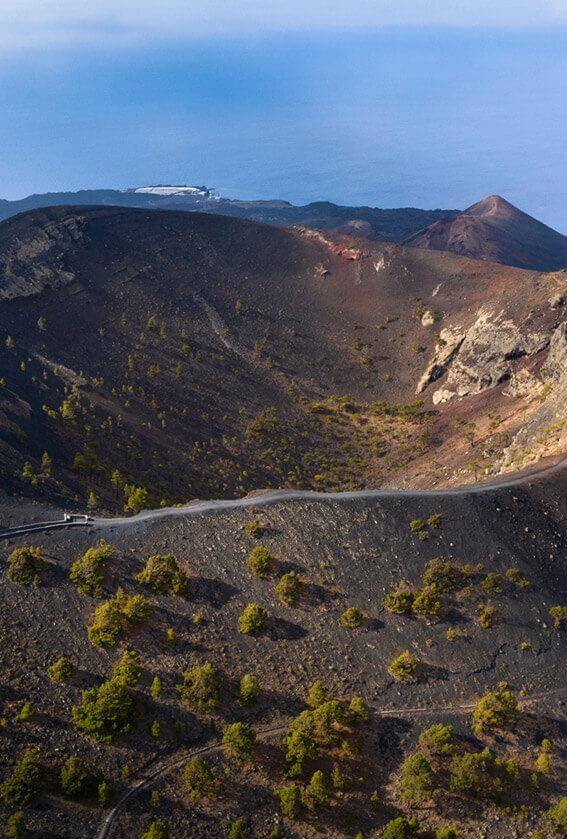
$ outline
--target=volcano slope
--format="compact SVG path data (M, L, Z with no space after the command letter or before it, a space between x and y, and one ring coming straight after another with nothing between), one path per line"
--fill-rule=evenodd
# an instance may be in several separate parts
M553 608L564 604L567 527L566 474L559 469L543 478L489 490L420 494L388 492L338 497L250 498L215 512L198 505L125 519L97 519L93 529L50 532L1 544L4 561L16 547L38 547L47 562L34 586L17 584L2 561L2 783L0 793L6 815L20 809L33 837L138 837L160 820L174 837L225 838L238 818L249 828L232 836L381 836L384 825L395 818L417 818L422 839L453 823L460 837L552 837L557 804L564 794L565 613ZM96 595L80 593L68 575L73 563L102 540L111 546ZM27 746L35 747L47 780L18 798L7 781ZM140 618L105 638L87 627L108 625L111 598L120 590L147 598L129 610ZM85 714L73 710L93 699L92 691L111 677L117 702L90 715L91 728L84 731ZM63 795L58 774L72 755L97 779ZM175 591L170 577L138 577L150 555L170 555L178 562ZM474 731L472 713L480 698L496 690L496 715ZM266 611L257 635L246 634L239 619L251 603ZM406 650L415 658L415 670L397 682L388 671L393 660ZM258 679L259 695L248 705L239 698L239 682L246 673ZM415 611L393 612L388 594L410 591ZM60 681L48 675L48 668L62 656L73 667ZM250 553L259 546L268 549L267 567L249 566ZM109 742L96 741L94 723L117 727ZM127 649L140 657L128 671L113 669ZM248 728L229 729L225 747L218 748L227 726L241 721L257 734L249 750ZM103 778L112 790L96 807L96 788ZM290 572L302 580L295 601L289 590ZM195 689L195 667L210 667ZM320 690L308 693L315 679L326 689L327 705ZM34 506L25 502L23 513L29 520ZM198 751L206 766L189 762ZM295 739L283 744L291 725Z
M424 230L407 238L406 243L413 246L439 250L446 250L476 258L485 259L523 268L532 268L549 271L565 268L567 264L567 237L523 212L498 195L491 195L473 205L453 218L437 220Z
M274 487L343 490L377 486L449 486L550 461L565 450L567 274L524 271L448 254L325 235L307 230L282 230L236 219L208 215L115 208L56 208L11 217L0 225L0 467L4 486L12 493L110 511L184 502L196 497L238 497L254 489Z

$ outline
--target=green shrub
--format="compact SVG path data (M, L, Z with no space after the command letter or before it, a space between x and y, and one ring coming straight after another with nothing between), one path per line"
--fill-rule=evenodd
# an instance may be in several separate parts
M114 646L123 634L146 621L151 615L153 611L153 603L141 594L130 595L120 587L113 597L97 606L93 614L92 622L87 631L89 639L93 645L104 647Z
M524 589L530 588L531 584L529 580L522 576L518 568L511 567L506 570L506 576L510 582L511 582L519 588Z
M242 704L246 706L254 705L257 702L261 692L260 685L257 677L252 674L246 674L241 677L239 688L239 698Z
M97 779L89 769L85 766L83 762L73 755L67 759L61 770L60 780L61 790L64 796L71 799L78 799L83 798L91 794L97 786Z
M238 619L237 625L239 633L256 636L261 634L266 630L268 622L268 613L258 603L250 603L244 610Z
M348 708L348 714L350 721L354 724L365 722L370 719L370 713L368 707L361 696L354 696L350 701Z
M283 815L291 820L295 820L299 814L301 806L301 789L297 784L292 783L276 790L276 794L279 800L280 808Z
M337 725L342 724L345 720L345 710L343 704L337 700L328 700L311 711L312 726L312 730L316 739L323 744L327 744L331 742L335 735Z
M450 766L449 786L452 791L473 794L485 794L491 791L492 787L490 773L494 763L494 757L488 748L478 752L468 752L464 754L454 756Z
M321 770L317 770L313 774L304 791L304 795L306 800L310 806L324 806L329 803L331 796L331 786L327 778Z
M433 586L426 586L416 592L412 607L412 611L415 616L425 618L429 620L436 620L441 610L441 600L438 594L438 589Z
M115 559L117 554L115 547L101 540L96 546L90 548L77 560L72 564L69 574L71 580L81 593L95 597L101 597L102 587L106 576L108 563Z
M28 747L19 763L12 772L0 786L0 796L6 806L26 807L38 798L44 787L44 772L40 763L37 748Z
M142 672L139 655L133 650L125 650L121 657L115 664L112 670L112 679L126 687L136 687L141 678Z
M135 577L138 583L149 588L153 592L157 594L174 594L184 597L188 596L190 586L187 574L181 569L175 557L171 554L163 555L156 554L151 556L147 559L144 569Z
M270 576L275 560L270 551L265 546L256 546L250 553L247 562L247 566L249 571L256 576L262 578L267 578Z
M217 671L209 661L200 666L198 664L183 674L183 682L177 687L185 704L202 712L209 713L213 712L220 706L220 679Z
M182 776L185 793L190 802L197 802L204 798L212 799L217 796L218 788L218 784L211 769L205 761L198 757L194 757L184 767Z
M18 715L17 719L22 722L26 722L34 718L36 714L35 708L29 701L25 701Z
M150 495L147 489L130 485L125 485L123 488L125 498L124 509L125 512L129 512L135 515L144 509L148 509L151 505Z
M248 822L246 818L240 817L232 824L229 835L229 839L249 839L250 835L250 830Z
M252 519L246 522L244 526L244 532L249 536L253 538L259 538L265 533L266 529L265 525L258 519Z
M407 757L403 762L401 767L400 788L400 792L403 799L412 804L419 804L430 798L434 788L434 775L430 763L421 753L418 752Z
M553 621L555 629L562 629L563 624L567 622L567 606L555 605L549 609L549 613Z
M554 806L550 807L546 813L546 818L558 833L567 833L567 797L562 797Z
M496 691L487 693L478 701L473 713L473 729L477 735L491 734L496 731L508 729L519 718L518 699L510 690L499 687Z
M150 693L152 698L156 700L160 698L162 690L162 685L161 680L159 676L155 676L151 684L150 689Z
M66 657L61 657L48 668L48 678L54 683L66 683L70 681L74 674L74 666Z
M29 835L25 823L24 813L21 811L17 811L8 817L6 828L7 835L12 839L26 839Z
M405 650L401 654L391 661L388 670L390 674L396 681L403 682L407 682L412 679L417 669L418 663L418 659L409 650Z
M382 834L383 839L411 839L419 828L419 824L415 818L408 821L405 817L399 817L387 823Z
M449 561L444 561L438 558L433 558L427 565L424 573L422 579L424 587L431 587L438 593L448 593L454 591L456 584L456 569L453 563Z
M308 692L306 702L309 707L313 709L318 707L326 701L327 697L327 691L323 684L320 680L316 680L312 684Z
M119 737L132 731L135 726L134 703L125 686L117 681L109 680L96 687L83 691L81 704L72 708L72 715L76 728L99 742L110 742Z
M484 591L491 596L502 593L503 589L503 578L502 574L495 572L489 572L486 576L481 585Z
M315 757L317 753L317 745L314 734L314 728L313 713L305 710L292 721L284 738L284 746L286 750L285 760L290 766L287 774L291 777L298 777L302 772L304 762Z
M459 839L459 835L457 831L456 827L452 826L438 828L435 835L437 839Z
M275 594L279 601L288 607L292 607L296 605L300 598L304 588L304 584L300 576L295 572L288 572L283 575L275 587Z
M40 547L25 547L15 548L9 555L7 561L7 575L9 580L15 584L27 586L32 585L39 585L47 566Z
M340 626L350 629L356 629L362 626L364 622L364 615L357 607L350 607L342 613L339 619Z
M151 823L147 831L142 834L141 839L169 839L169 833L164 822L160 820L158 820Z
M111 788L107 782L104 780L99 783L97 791L97 796L99 805L104 808L108 807L112 799L112 792Z
M411 613L415 595L408 581L402 579L395 590L387 595L384 601L385 608L392 613L397 614L407 614Z
M222 744L225 749L233 758L242 763L248 762L251 758L253 749L256 739L256 734L248 725L242 722L236 722L225 727L222 738Z
M496 611L494 607L484 604L482 604L477 607L477 619L480 626L485 629L489 629L494 625L496 617Z
M452 726L437 723L422 731L418 740L419 746L429 755L433 757L449 756L454 753L454 735Z

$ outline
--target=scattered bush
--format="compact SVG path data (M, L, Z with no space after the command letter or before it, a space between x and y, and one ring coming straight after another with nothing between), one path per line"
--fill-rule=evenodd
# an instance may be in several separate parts
M408 802L412 804L418 804L430 798L434 788L434 775L430 763L421 753L417 752L404 760L401 767L400 788L400 792L403 798Z
M503 582L504 582L502 574L494 572L489 572L486 576L481 585L484 591L491 596L502 593L503 589Z
M204 798L211 799L216 797L218 792L218 784L211 769L205 761L198 757L195 757L186 764L183 770L183 783L186 795L189 801L194 803L200 801Z
M399 817L387 823L382 835L383 839L411 839L419 828L419 822L414 818L408 821L405 817Z
M25 701L18 715L17 719L22 722L26 722L30 720L35 716L36 712L34 706L29 701Z
M150 689L150 693L153 699L156 700L160 698L162 690L162 685L161 680L159 676L155 676L151 684Z
M436 620L440 613L442 604L436 587L432 586L427 586L416 592L412 607L412 611L414 615L431 620Z
M250 603L244 610L238 619L237 626L240 633L254 636L262 634L266 630L268 622L268 613L258 603Z
M456 568L452 562L443 560L438 558L435 558L428 562L422 578L424 587L430 587L438 593L448 593L454 591L456 586Z
M567 797L564 797L559 800L557 804L549 808L546 814L546 818L558 833L567 833Z
M67 759L61 770L60 782L61 784L61 790L64 796L71 799L78 799L86 797L92 793L97 786L97 779L89 769L76 757L72 756Z
M390 662L388 669L389 674L397 681L407 682L412 679L416 671L419 662L415 656L407 649Z
M160 820L158 820L151 823L147 831L142 834L141 839L169 839L169 833L164 822Z
M153 611L153 603L141 594L130 595L120 587L113 597L97 606L94 612L91 624L88 628L88 637L93 645L104 647L114 646L123 634L146 621L151 615Z
M331 786L327 778L321 770L317 770L313 774L304 791L304 796L307 803L312 807L319 806L324 806L329 803L331 796Z
M251 519L245 523L244 528L244 532L249 536L253 538L260 538L265 534L266 529L265 525L258 519Z
M350 720L353 724L356 724L368 721L370 718L370 712L364 700L359 696L355 696L350 701L348 708L348 713Z
M184 673L182 685L177 686L184 703L204 713L214 712L220 706L220 679L217 671L210 662L205 662L202 666L197 665Z
M318 750L314 734L313 712L305 711L292 721L284 738L284 745L286 749L285 758L290 767L287 773L289 777L296 777L302 774L304 761L314 758Z
M56 683L67 683L72 679L74 672L74 666L66 657L61 657L48 668L48 676L51 682Z
M452 791L473 794L485 794L491 790L490 772L494 762L494 757L487 747L479 752L468 752L464 754L454 756L451 763L450 770L449 786Z
M9 580L15 584L27 586L32 585L39 585L47 566L40 547L25 547L15 548L9 555L7 561L7 575Z
M229 839L249 839L250 835L250 830L248 822L246 818L240 817L232 824L229 835Z
M223 734L222 741L223 746L228 753L234 758L241 763L248 762L251 758L253 749L256 739L256 734L248 725L242 722L236 722L225 727Z
M12 806L26 807L39 796L44 786L44 772L40 763L37 749L28 747L19 763L14 769L12 773L0 786L0 796L5 805Z
M327 691L323 684L320 680L316 680L312 684L308 692L306 703L310 708L315 709L324 703L327 699Z
M259 681L255 675L251 674L246 674L241 677L239 688L239 698L242 704L246 706L254 705L257 702L261 692Z
M256 546L250 553L247 562L247 566L249 571L256 576L264 579L269 577L271 573L275 559L269 550L263 546Z
M384 602L385 608L389 611L396 614L407 614L411 613L415 595L408 581L402 579L395 590L387 595Z
M299 814L301 805L301 789L297 784L292 783L277 790L276 794L279 800L280 808L283 815L291 820L295 820Z
M72 715L76 728L99 742L110 742L134 729L135 725L134 703L125 686L117 681L109 680L96 687L83 691L81 704L72 708Z
M95 597L100 597L107 570L108 563L116 558L117 553L115 547L101 540L98 545L90 548L77 560L72 564L69 574L71 580L81 593Z
M525 589L529 588L531 584L529 580L522 576L518 568L512 567L507 569L506 576L510 582L511 582L519 588Z
M350 629L356 629L362 626L364 622L364 615L357 607L350 607L342 613L339 619L340 626Z
M500 686L497 690L485 694L478 702L473 712L473 729L477 735L491 734L499 730L504 730L510 727L519 717L518 701L516 696L509 690Z
M563 628L563 624L567 622L567 606L555 605L549 609L549 613L552 619L554 624L554 628L559 630Z
M157 594L172 594L186 597L189 593L189 580L187 575L180 567L175 557L170 554L165 555L153 555L148 558L144 568L136 577L138 583L149 588L153 592Z
M29 835L25 823L24 813L21 811L17 811L8 817L6 828L7 835L12 839L26 839Z
M114 666L112 672L112 679L126 687L136 687L140 680L142 672L139 655L133 650L126 650Z
M125 498L124 511L136 515L144 509L148 509L151 505L150 493L143 487L138 487L129 485L125 485L123 488Z
M99 805L104 808L108 807L112 799L112 790L108 783L104 780L99 783L97 791L97 796Z
M456 828L453 826L438 828L435 835L436 839L459 839L459 835Z
M496 617L496 612L495 608L489 605L482 604L477 607L477 619L480 626L485 629L491 628L494 625Z
M424 750L429 755L437 758L443 756L448 756L454 754L454 736L452 726L437 723L424 730L420 735L418 740L420 748Z
M304 587L304 583L296 572L288 572L283 575L275 587L275 594L279 601L288 607L292 607L296 605L300 598Z

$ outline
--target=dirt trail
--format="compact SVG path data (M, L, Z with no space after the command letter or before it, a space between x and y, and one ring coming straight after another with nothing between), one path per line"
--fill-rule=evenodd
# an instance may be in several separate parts
M126 803L154 780L182 766L191 758L202 755L215 753L222 750L222 744L217 742L208 744L191 750L180 750L165 761L159 758L145 770L144 775L118 799L115 805L108 813L93 839L107 839L111 836L112 828L122 811ZM474 708L476 703L466 703L454 706L448 704L439 706L386 709L382 709L369 703L369 707L380 716L398 716L427 715L431 714L451 716L469 714ZM542 699L555 694L561 694L567 692L567 688L560 688L539 693L521 701L521 707L535 703ZM287 723L255 730L258 738L282 734L287 730Z

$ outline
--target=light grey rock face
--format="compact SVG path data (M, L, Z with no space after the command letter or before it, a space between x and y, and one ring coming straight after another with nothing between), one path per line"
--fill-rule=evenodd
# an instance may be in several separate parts
M441 404L449 401L457 395L456 392L441 388L435 391L432 396L432 401L434 405Z
M514 360L540 352L549 344L549 336L534 332L523 333L513 321L505 318L502 312L498 314L486 309L481 309L475 322L466 332L459 327L446 328L440 333L441 341L432 360L417 385L417 393L423 392L427 386L447 372L446 385L442 392L438 391L434 394L435 404L448 400L448 393L464 396L477 393L501 383L511 377Z
M418 383L416 390L418 394L423 392L427 386L441 377L445 372L458 351L465 337L465 332L459 327L453 327L441 330L435 354Z
M529 356L544 349L549 344L549 337L543 334L533 333L523 334L514 322L503 317L503 313L495 314L488 310L481 310L476 321L468 331L452 364L446 382L453 386L459 396L477 393L501 383L510 377L512 370L512 361L522 356Z
M25 237L15 242L3 256L3 261L0 267L0 301L36 295L48 287L55 288L70 284L75 278L74 274L63 266L64 254L77 242L82 238L82 217L77 216L29 229Z
M564 321L554 332L551 338L548 355L545 363L542 367L542 374L545 379L549 379L553 381L558 381L563 378L567 377L567 321Z

